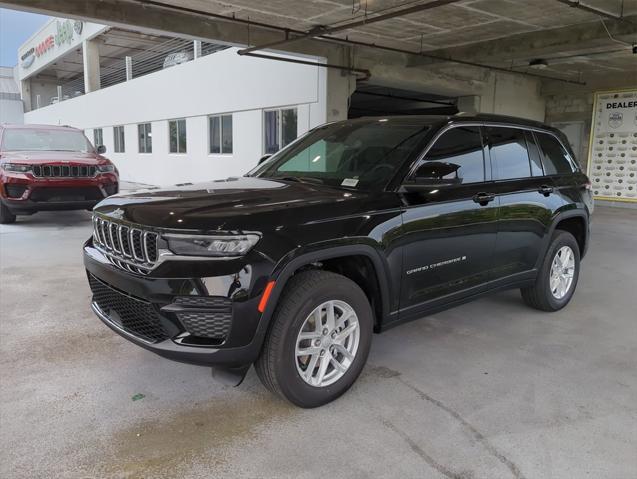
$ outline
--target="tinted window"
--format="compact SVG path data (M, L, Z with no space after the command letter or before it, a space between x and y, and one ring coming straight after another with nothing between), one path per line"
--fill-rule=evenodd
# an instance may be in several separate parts
M232 127L232 115L225 115L221 116L213 116L209 117L210 153L232 154L233 150Z
M532 176L544 176L540 153L534 138L533 133L529 131L525 131L526 142L530 161L531 171Z
M547 175L572 173L574 169L572 165L570 156L555 137L549 134L538 132L535 133L541 151L545 171Z
M152 153L152 132L151 123L138 124L138 149L139 153Z
M489 140L489 146L492 160L495 166L496 179L506 179L525 178L531 176L531 171L529 157L527 150L524 130L515 128L495 127L487 127L487 133Z
M178 119L169 121L169 153L187 153L186 136L186 119Z
M123 126L113 126L114 140L114 152L121 153L125 152L125 134Z
M103 130L100 128L94 130L94 144L96 147L104 144L103 141Z
M459 183L468 183L481 182L485 180L483 149L479 127L456 127L442 134L427 153L425 160L415 173L417 177L436 179L457 179Z

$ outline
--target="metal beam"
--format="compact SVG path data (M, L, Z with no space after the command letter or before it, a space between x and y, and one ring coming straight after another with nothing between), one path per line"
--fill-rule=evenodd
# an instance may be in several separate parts
M349 22L337 26L329 27L318 27L302 34L294 36L290 36L286 35L286 39L246 48L237 52L242 55L256 51L284 45L300 40L318 37L332 34L358 27L367 25L406 15L436 8L458 2L459 0L435 0L427 3L416 5L391 12L370 17L365 16L363 19Z
M254 57L278 61L321 67L335 69L349 73L361 75L357 80L363 81L369 79L371 76L371 72L366 69L360 69L342 65L323 63L286 57L247 52L243 55Z

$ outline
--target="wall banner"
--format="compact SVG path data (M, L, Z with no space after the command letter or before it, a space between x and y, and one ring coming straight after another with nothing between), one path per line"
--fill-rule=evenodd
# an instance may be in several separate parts
M604 200L637 202L637 89L613 92L601 92L594 95L593 113L588 164L588 173L593 185L593 191L595 198Z

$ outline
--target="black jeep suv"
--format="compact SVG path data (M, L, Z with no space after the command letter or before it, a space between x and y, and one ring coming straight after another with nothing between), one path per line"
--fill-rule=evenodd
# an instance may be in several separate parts
M503 116L452 116L367 118L321 125L266 160L244 177L110 197L94 208L94 235L84 245L84 260L93 297L92 308L104 323L132 342L170 359L213 367L238 383L254 362L258 376L269 389L303 408L323 405L345 392L359 376L368 356L372 333L503 289L520 288L526 304L545 311L557 311L569 302L577 285L580 263L588 244L590 216L593 206L589 180L580 170L562 133L540 123Z

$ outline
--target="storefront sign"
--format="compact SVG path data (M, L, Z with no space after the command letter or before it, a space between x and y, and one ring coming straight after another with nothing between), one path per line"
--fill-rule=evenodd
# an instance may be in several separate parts
M588 172L592 182L595 197L606 200L625 201L637 202L637 89L617 92L599 93L595 95L590 147L589 152Z
M47 35L44 39L38 42L35 47L28 49L21 57L21 64L22 68L26 69L32 66L36 57L39 57L50 51L55 46L60 47L66 44L70 45L73 41L75 32L79 37L83 29L83 22L79 21L71 22L71 20L56 21L56 33Z

